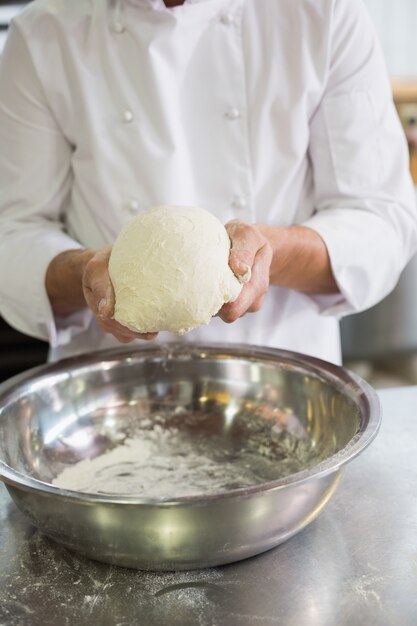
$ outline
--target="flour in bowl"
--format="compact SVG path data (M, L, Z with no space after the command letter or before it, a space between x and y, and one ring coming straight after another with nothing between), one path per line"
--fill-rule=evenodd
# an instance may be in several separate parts
M161 423L152 423L110 450L92 459L84 459L65 469L53 480L53 484L59 487L80 492L120 496L173 499L177 497L214 494L242 487L247 487L277 479L304 469L317 460L312 453L311 441L303 432L301 437L289 432L277 432L277 425L267 419L238 419L239 435L228 438L221 434L207 434L176 427L167 419Z

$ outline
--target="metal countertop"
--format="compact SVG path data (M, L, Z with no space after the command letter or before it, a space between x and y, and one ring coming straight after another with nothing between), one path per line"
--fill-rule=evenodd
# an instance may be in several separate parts
M299 534L280 546L260 556L235 564L213 569L189 572L149 573L119 568L85 559L43 537L16 508L3 485L0 486L0 626L166 626L397 626L417 626L417 387L380 391L384 414L382 428L374 443L347 467L336 494L318 518Z

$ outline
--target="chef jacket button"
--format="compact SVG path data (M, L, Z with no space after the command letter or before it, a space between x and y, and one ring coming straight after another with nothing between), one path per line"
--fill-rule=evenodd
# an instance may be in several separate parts
M133 114L130 110L126 110L123 115L123 122L127 124L132 122L134 118Z
M113 32L117 34L121 34L125 31L125 27L124 26L121 22L117 21L115 22L114 22L112 26Z
M220 16L220 21L223 25L228 26L232 25L234 21L233 17L231 14L225 13Z
M235 195L232 201L232 207L239 210L245 208L247 203L245 197L241 195Z
M131 199L128 203L128 208L129 212L136 214L139 210L140 206L138 201L135 199Z
M239 119L241 114L239 109L235 107L231 107L227 109L225 114L228 119L230 120L234 120Z

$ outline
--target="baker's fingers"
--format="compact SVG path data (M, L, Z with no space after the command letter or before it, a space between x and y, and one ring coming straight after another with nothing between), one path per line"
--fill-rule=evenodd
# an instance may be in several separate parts
M148 341L152 341L156 339L158 335L158 332L152 332L148 333L144 333L138 334L138 338L142 340Z
M122 325L112 318L114 310L115 297L108 270L108 265L111 252L111 246L106 246L97 252L88 263L84 272L83 279L83 288L84 296L89 307L93 312L102 331L113 335L116 339L122 343L129 343L137 339L148 340L155 339L158 333L147 333L143 334L134 332Z
M104 318L111 318L114 310L114 291L111 282L108 270L108 265L111 252L111 246L106 246L98 251L92 258L86 266L83 277L83 287L84 295L89 306L97 316L99 315Z
M249 308L247 309L247 313L255 313L259 311L262 307L265 298L265 294L264 294L260 296L260 297L253 301Z
M132 331L115 320L111 319L102 318L99 316L97 320L103 332L110 333L114 335L118 340L126 343L137 339L146 340L152 340L157 337L158 333L154 332L150 333L139 333Z
M229 260L229 264L232 270L242 283L246 284L251 280L252 267L259 249L265 244L265 238L254 225L237 220L233 220L225 226L231 240L231 250Z
M99 323L100 327L103 332L113 335L116 339L122 343L129 343L138 339L148 341L154 340L157 337L158 333L136 333L132 332L127 329L127 332L123 330L122 331L115 327L110 324L104 324L103 322ZM123 326L121 328L125 329Z
M249 283L243 286L241 293L237 300L224 305L218 314L225 322L230 323L234 322L248 312L255 312L259 310L269 286L269 272L272 256L272 251L269 244L266 240L264 244L257 252L252 268L252 276Z
M126 337L124 338L139 339L154 339L158 334L157 332L147 333L139 333L131 330L127 327L121 324L113 319L108 319L99 317L98 321L100 325L105 332L109 332L116 335L117 334Z
M219 311L218 315L223 321L230 324L236 321L248 313L257 313L261 308L266 294L264 294L255 299L250 296L239 302L227 304Z

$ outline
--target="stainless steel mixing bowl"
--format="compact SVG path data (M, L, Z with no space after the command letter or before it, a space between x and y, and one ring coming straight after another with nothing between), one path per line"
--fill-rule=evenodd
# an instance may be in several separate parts
M231 345L194 345L185 343L165 346L153 344L138 350L111 351L80 357L41 367L14 378L0 386L0 476L18 507L48 536L70 548L94 559L134 568L162 570L196 568L233 562L270 549L297 533L317 516L336 489L343 466L363 450L376 435L380 422L380 403L374 390L356 375L334 365L298 354L271 349ZM242 487L211 494L159 499L90 494L58 488L50 483L63 469L84 458L92 458L116 446L122 436L133 432L145 415L148 421L163 411L174 412L179 408L197 418L194 436L227 441L227 445L241 445L242 434L236 424L242 411L270 420L271 431L282 415L296 416L319 461L309 468L288 476L246 488Z

